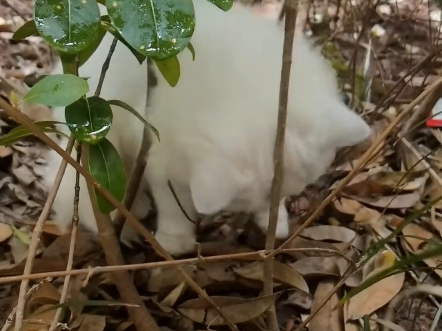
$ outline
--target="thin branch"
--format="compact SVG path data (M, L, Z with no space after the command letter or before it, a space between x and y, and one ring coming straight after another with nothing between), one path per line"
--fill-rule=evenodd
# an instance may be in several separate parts
M323 210L336 196L357 174L365 165L367 161L371 156L382 144L389 133L402 122L414 108L417 105L421 102L434 90L442 83L442 77L427 87L427 88L394 119L373 144L364 154L357 163L354 168L340 183L335 189L321 204L309 218L299 228L292 236L270 255L278 253L278 250L282 249L286 246L303 231L306 227L310 225ZM308 318L302 323L300 325L295 331L302 331L308 323L326 303L331 297L344 283L346 279L344 276L340 281L324 298L320 303L315 311L312 311Z
M271 203L269 215L269 223L266 238L265 250L269 251L274 249L276 228L277 227L279 207L283 180L284 148L287 111L290 77L295 30L298 7L298 0L286 0L284 6L286 7L285 12L285 31L283 49L281 73L279 99L277 127L273 158L274 164L274 175L272 180L271 197ZM264 263L263 278L264 284L263 291L263 295L273 295L273 257L265 259ZM274 331L279 331L279 329L274 302L267 311L267 321L269 330Z
M69 271L58 271L39 273L34 273L27 276L27 279L39 279L47 277L63 277L69 275L74 275L89 274L87 275L99 274L124 270L132 271L137 270L145 270L157 268L173 267L177 265L196 265L202 262L207 263L211 263L228 260L236 260L261 261L265 259L265 250L257 251L214 256L190 258L186 259L145 263L113 266L100 266L92 268L80 269ZM316 253L328 256L339 256L343 258L351 264L355 269L355 263L341 252L336 250L319 248L287 248L289 249L284 249L279 253L303 252ZM0 284L10 283L20 281L24 279L23 275L0 277ZM204 252L204 245L202 245L203 250Z
M30 275L33 267L33 264L37 249L40 242L40 238L43 231L44 224L49 215L65 171L66 169L67 163L65 159L63 159L59 168L52 187L48 195L46 202L33 230L26 263L24 269L23 276ZM26 301L26 295L29 283L28 279L24 278L20 286L19 298L18 299L16 317L16 321L14 329L16 331L20 331L22 326L24 309ZM66 155L70 155L75 141L74 137L71 135L65 152L59 147ZM5 105L11 107L7 102L0 98L0 102L5 104L0 106L4 109ZM49 140L56 145L52 140L43 133L41 134L48 140ZM25 115L21 115L26 119ZM12 118L11 114L9 114Z
M135 167L132 172L130 179L128 183L123 203L127 210L131 210L134 201L137 195L139 188L145 169L147 161L147 157L150 146L150 135L147 128L144 128L143 133L143 138L139 152L137 158ZM118 239L120 235L126 221L126 218L119 210L113 221L113 225Z
M101 72L95 93L95 97L96 95L98 97L101 93L102 86L104 82L105 76L110 64L111 59L115 50L118 41L118 37L114 37L107 56L105 61L103 64Z
M17 307L18 306L14 307L9 315L6 320L4 325L1 330L2 331L6 331L10 330L10 328L15 319L17 308ZM52 281L52 278L45 278L45 279L37 284L35 284L30 288L26 294L25 300L27 299L41 287L44 283Z
M66 271L71 271L72 269L74 257L75 246L77 234L79 218L78 208L79 208L80 179L79 174L80 173L76 172L75 192L74 201L74 208L72 220L72 226L71 237L68 256ZM65 303L69 287L69 284L71 276L67 275L65 278L59 302L61 304ZM63 308L58 308L55 315L51 325L48 331L55 331L62 312ZM77 162L80 162L82 148L82 144L80 143L77 150Z
M0 97L0 108L3 108L6 113L15 120L29 129L36 136L60 155L82 175L88 183L92 184L97 191L112 205L118 209L126 218L135 231L139 232L151 245L156 252L167 260L172 261L173 259L171 255L157 242L155 238L129 211L105 189L98 183L95 180L85 168L78 163L56 143L45 135L37 125L31 122L21 113ZM182 275L187 284L200 296L207 301L228 324L230 328L236 331L239 329L236 326L214 302L200 286L192 279L188 273L179 266L175 266Z
M160 329L146 307L130 277L127 270L121 270L112 274L112 278L124 303L137 304L139 307L134 308L127 305L126 308L133 323L138 331L160 331ZM123 264L123 258L111 219L109 214L102 214L98 208L94 198L95 194L93 186L87 182L87 187L92 204L93 210L96 220L98 231L98 235L103 247L107 264L111 266ZM87 158L89 146L85 145L83 150L82 161L83 164L88 164Z

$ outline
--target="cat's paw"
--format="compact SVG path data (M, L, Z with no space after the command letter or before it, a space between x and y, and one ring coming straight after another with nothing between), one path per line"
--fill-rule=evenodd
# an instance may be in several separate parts
M289 235L289 216L284 204L282 202L279 207L278 217L275 235L276 239L286 239ZM263 210L255 215L255 222L261 230L265 233L267 232L269 217L269 210Z
M157 231L155 235L156 240L158 241L160 245L172 255L175 256L180 255L194 251L196 246L196 241L194 235L172 235L161 231Z

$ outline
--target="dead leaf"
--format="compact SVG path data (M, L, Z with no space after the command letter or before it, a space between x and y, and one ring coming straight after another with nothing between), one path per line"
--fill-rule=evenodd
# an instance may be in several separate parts
M58 304L60 299L61 294L59 292L54 286L54 285L49 282L44 282L37 291L32 294L27 304L26 308L29 313L35 311L40 307L46 305L51 305Z
M385 320L371 317L370 319L388 328L392 331L405 331L405 329L398 325L390 321Z
M412 223L410 223L405 226L402 230L403 235L405 240L409 246L409 247L406 248L411 248L410 252L414 253L415 252L419 249L422 244L426 243L425 239L426 240L428 240L433 238L433 234L416 224Z
M87 314L83 314L83 320L80 327L77 331L103 331L106 326L106 316L98 315Z
M309 331L322 331L326 330L331 331L343 331L342 327L343 321L342 308L334 308L339 303L339 299L336 292L328 301L319 311L312 319L309 323ZM324 280L319 283L316 289L312 305L312 311L316 310L321 302L325 297L333 288L336 284L335 281L328 279L329 280Z
M159 292L161 288L166 287L178 286L182 281L180 272L174 268L168 268L162 269L152 269L149 280L147 286L147 290L150 292ZM183 266L183 268L194 280L196 272L196 266L189 265L187 266Z
M13 233L13 231L10 225L4 223L0 223L0 242L3 242L11 237Z
M13 173L18 180L18 181L24 185L28 186L36 180L35 176L29 169L26 165L21 165L21 166L12 170Z
M35 312L30 315L23 321L23 325L21 331L44 331L48 330L49 326L52 322L55 316L57 309L52 309L54 305L45 305L38 308ZM60 327L56 327L56 331L61 331ZM45 324L48 327L44 327ZM63 317L63 312L62 315Z
M299 272L302 276L307 277L330 276L335 276L339 277L340 275L339 269L336 264L336 257L305 257L294 262L289 265Z
M182 283L175 287L160 303L162 305L168 307L173 307L182 294L185 292L188 287L186 282L182 282Z
M1 145L3 146L0 146L0 158L3 158L8 156L12 154L12 149L9 147L5 146Z
M295 306L307 310L311 309L312 303L312 299L313 299L312 295L301 290L297 289L293 289L286 300L283 302L286 304L294 305Z
M388 277L381 280L360 292L349 300L348 313L348 318L352 320L361 318L365 315L369 315L389 302L401 289L403 285L405 277L405 273L400 273ZM394 254L388 251L385 251L376 255L374 263L376 268L368 274L366 280L382 270L391 266L395 259Z
M270 306L273 303L274 295L268 295L251 299L247 299L235 297L217 296L210 297L213 301L233 323L243 323L262 315ZM215 309L204 299L200 298L197 298L186 301L177 308L179 312L193 321L207 325L215 326L226 325L226 321L219 316Z
M420 198L420 194L414 192L414 193L396 195L388 196L372 197L354 196L350 196L355 199L361 202L375 207L384 208L394 209L411 208L415 206L419 202Z
M325 225L321 225L317 226L309 227L303 230L300 235L311 239L320 241L327 240L331 240L341 242L352 242L356 238L356 234L353 230L343 227L339 226Z
M274 281L290 286L297 288L309 293L309 288L306 282L302 276L293 268L282 263L278 261L274 260L273 263L273 277ZM245 278L250 279L256 280L263 281L263 271L264 265L262 261L257 261L243 267L235 269L234 272L239 275Z

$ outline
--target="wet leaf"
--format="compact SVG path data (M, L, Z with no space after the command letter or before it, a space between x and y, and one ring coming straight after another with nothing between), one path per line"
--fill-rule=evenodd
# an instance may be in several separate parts
M153 126L146 121L143 116L140 115L134 108L122 101L118 100L110 100L107 102L111 105L113 105L118 106L127 110L135 116L141 121L142 121L145 126L149 128L154 132L160 142L160 138L158 130Z
M247 299L235 297L219 296L213 296L212 299L229 319L234 323L241 323L249 321L263 314L271 305L274 299L274 295L270 295L251 299ZM207 301L201 298L187 300L177 308L179 312L193 321L207 325L216 326L225 325L227 324L218 314Z
M318 312L312 319L309 323L308 331L322 331L326 330L331 331L343 331L342 325L343 323L342 307L337 307L335 310L335 306L339 303L339 299L336 292ZM332 280L322 280L318 285L314 297L312 305L312 311L317 309L322 300L324 299L333 288L335 286L336 282Z
M104 188L117 200L121 202L123 199L125 193L126 181L126 175L123 163L117 151L110 141L105 138L97 144L88 146L88 166L90 173L97 182ZM101 212L105 214L109 213L115 209L115 207L109 204L105 198L103 197L95 190L97 204Z
M94 39L86 48L79 53L79 61L78 65L81 67L90 57L96 50L100 44L104 37L107 31L106 30L101 24L98 29L97 33Z
M103 140L109 131L112 123L113 117L112 109L111 108L107 101L99 97L93 96L86 99L82 98L65 108L65 116L68 127L73 134L78 140L92 144L96 144Z
M13 233L13 230L11 226L7 224L3 223L0 223L0 243L3 242L11 237Z
M61 74L57 75L50 75L41 80L32 87L25 96L22 102L42 104L53 107L62 107L67 106L78 100L89 91L89 87L87 81L84 79L71 74Z
M36 0L34 10L34 19L38 30L43 38L51 45L58 50L69 53L76 53L86 48L95 38L97 34L100 22L100 12L97 2L93 0Z
M169 85L173 87L176 86L179 80L180 76L180 64L178 58L174 56L164 60L155 60L157 67L163 76L169 84Z
M125 40L135 49L141 53L154 59L159 60L166 59L177 54L186 48L193 33L195 24L195 14L192 0L186 0L135 0L128 2L106 0L106 6L112 23Z
M34 20L32 20L25 23L13 34L12 39L17 41L22 40L30 36L38 36L39 34Z
M309 293L309 287L304 279L295 269L280 262L275 260L273 263L273 277L274 281L290 286L297 288ZM263 281L263 262L258 261L236 269L233 271L244 278L256 280Z
M110 33L126 46L132 53L137 59L140 64L142 64L146 58L146 56L133 48L121 35L112 25L110 19L108 15L103 15L101 18L101 25L103 29Z
M221 9L225 11L227 11L231 9L233 5L233 0L206 0L212 3Z

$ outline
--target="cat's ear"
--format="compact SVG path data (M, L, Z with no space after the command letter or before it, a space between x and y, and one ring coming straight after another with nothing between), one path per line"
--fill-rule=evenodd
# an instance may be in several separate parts
M336 102L330 110L330 115L331 115L328 127L330 133L328 138L330 142L335 148L348 147L356 145L362 142L370 136L371 132L370 126L358 115L349 109L343 104Z
M191 195L196 209L199 213L206 214L212 214L218 212L229 204L236 194L237 188L233 172L227 161L215 157L213 158L208 157L194 166L191 176L190 185Z

